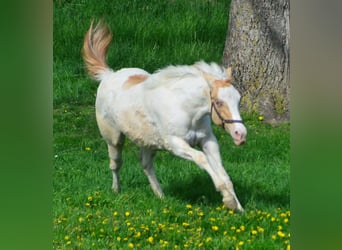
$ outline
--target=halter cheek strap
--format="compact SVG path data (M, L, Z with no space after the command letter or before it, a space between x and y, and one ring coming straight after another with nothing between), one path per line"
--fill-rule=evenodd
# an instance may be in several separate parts
M241 120L228 119L224 119L220 114L217 109L217 107L216 107L214 102L212 102L211 109L211 114L212 112L213 107L215 111L220 120L221 120L222 124L223 125L221 125L223 129L224 127L224 125L227 124L238 123L242 123L243 125L243 121Z

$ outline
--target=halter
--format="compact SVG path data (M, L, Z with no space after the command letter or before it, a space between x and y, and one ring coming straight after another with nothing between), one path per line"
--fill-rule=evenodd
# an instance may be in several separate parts
M219 112L218 113L217 107L216 107L214 102L212 102L211 109L211 114L212 112L213 107L215 111L220 120L221 120L222 124L223 125L221 125L224 130L224 125L227 124L238 123L242 123L243 125L243 121L241 120L228 119L224 119Z

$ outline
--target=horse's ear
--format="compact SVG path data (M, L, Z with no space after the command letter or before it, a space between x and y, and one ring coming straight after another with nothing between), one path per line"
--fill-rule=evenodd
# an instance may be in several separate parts
M230 67L226 68L227 80L229 80L229 82L232 78L232 69L233 68Z

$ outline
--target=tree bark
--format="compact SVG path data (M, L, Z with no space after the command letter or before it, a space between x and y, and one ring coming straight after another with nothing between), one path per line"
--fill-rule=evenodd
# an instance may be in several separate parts
M251 112L255 112L260 115L263 115L266 122L278 122L289 121L290 115L289 103L290 99L289 64L289 9L290 5L289 0L279 0L275 1L269 0L232 0L230 8L230 13L228 29L224 51L222 64L225 66L232 66L233 71L233 82L242 95L241 106L241 111Z

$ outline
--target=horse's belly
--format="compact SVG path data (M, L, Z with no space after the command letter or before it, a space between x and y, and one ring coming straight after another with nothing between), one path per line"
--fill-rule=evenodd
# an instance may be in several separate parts
M148 118L144 112L137 110L133 112L129 111L125 112L121 115L122 119L120 119L119 123L122 131L129 139L141 147L147 147L159 149L164 149L164 141L158 129L157 123Z

